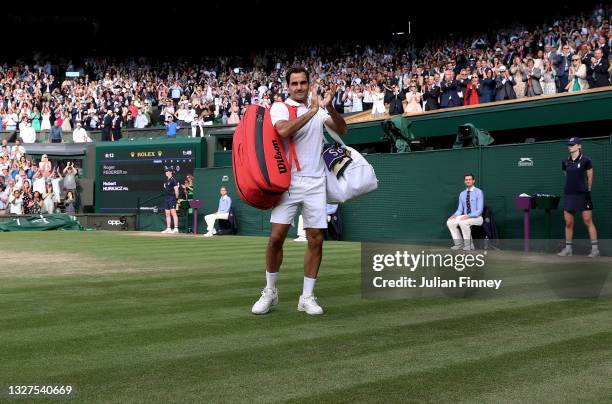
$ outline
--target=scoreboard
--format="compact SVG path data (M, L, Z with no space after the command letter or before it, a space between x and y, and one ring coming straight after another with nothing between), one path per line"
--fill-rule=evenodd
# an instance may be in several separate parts
M164 171L168 168L173 169L175 178L181 182L190 174L194 174L194 169L202 167L202 160L205 155L206 141L200 138L194 139L168 139L137 141L123 141L115 143L101 143L96 148L96 212L103 213L132 213L136 212L139 201L141 205L141 212L162 213L164 208L163 185L166 179Z

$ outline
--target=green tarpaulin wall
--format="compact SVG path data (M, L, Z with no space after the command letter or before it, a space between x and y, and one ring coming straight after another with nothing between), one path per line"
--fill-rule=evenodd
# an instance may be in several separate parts
M380 154L365 156L375 168L379 182L379 190L358 200L347 203L343 208L344 240L387 240L447 238L449 233L444 221L456 210L458 194L464 189L463 173L473 173L476 177L476 185L483 190L486 204L493 209L502 238L523 238L523 213L514 206L513 196L523 193L563 194L564 178L560 161L567 156L567 147L564 141L527 144L392 154ZM205 214L216 211L219 197L218 190L220 185L227 185L234 204L240 227L239 234L250 235L268 235L270 211L263 212L248 206L241 201L236 192L231 167L198 169L195 174L195 197L203 200ZM583 151L594 161L594 188L592 194L594 205L594 220L601 238L612 238L612 137L583 140ZM531 238L546 238L545 215L543 210L531 210ZM563 197L559 209L552 212L552 238L562 238L564 229L562 208ZM576 238L588 237L581 219L577 216ZM222 181L225 175L229 181Z
M9 217L3 218L0 222L0 232L17 231L37 231L60 230L83 230L83 228L78 221L76 217L63 214L55 214L53 215L47 215L20 217Z

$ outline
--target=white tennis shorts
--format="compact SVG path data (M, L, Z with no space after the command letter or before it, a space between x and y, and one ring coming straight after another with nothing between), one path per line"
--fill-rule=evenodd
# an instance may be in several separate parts
M291 180L290 188L283 196L278 205L272 209L270 222L278 224L292 224L298 209L301 206L304 224L304 228L317 228L326 229L328 226L326 208L326 177L305 177L294 175Z

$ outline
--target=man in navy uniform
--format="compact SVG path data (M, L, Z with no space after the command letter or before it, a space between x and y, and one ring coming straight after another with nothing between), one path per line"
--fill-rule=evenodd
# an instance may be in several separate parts
M564 211L566 244L563 250L557 254L564 257L573 255L572 245L574 222L574 216L576 212L580 212L583 220L587 228L591 242L591 251L588 257L593 258L601 255L598 248L597 231L592 219L592 212L593 206L591 198L591 193L593 182L593 168L592 161L587 156L583 155L581 145L581 139L577 137L571 137L567 143L570 156L562 161L562 169L566 177L564 201Z
M173 171L171 167L167 167L165 170L166 180L164 183L164 204L167 227L162 233L167 234L171 233L175 234L179 234L178 225L178 218L176 210L177 201L179 194L179 183L173 176ZM171 215L174 222L174 229L171 228Z

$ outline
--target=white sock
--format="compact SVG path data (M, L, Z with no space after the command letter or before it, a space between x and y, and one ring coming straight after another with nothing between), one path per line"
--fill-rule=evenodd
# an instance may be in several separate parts
M274 273L269 273L271 272L266 271L266 288L271 288L271 289L275 288L276 281L277 275L278 277L278 272Z
M314 278L304 277L303 290L303 296L308 296L312 295L316 280L316 278Z

